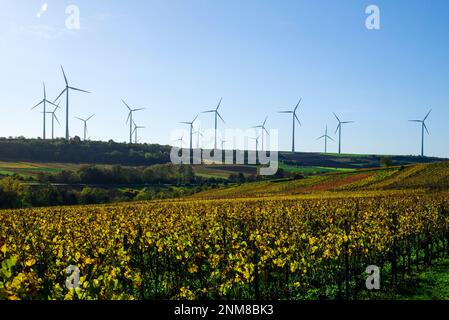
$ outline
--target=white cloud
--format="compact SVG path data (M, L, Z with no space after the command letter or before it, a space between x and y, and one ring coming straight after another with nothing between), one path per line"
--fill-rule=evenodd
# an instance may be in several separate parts
M48 9L48 4L46 3L44 3L41 7L38 13L37 12L37 17L40 18Z

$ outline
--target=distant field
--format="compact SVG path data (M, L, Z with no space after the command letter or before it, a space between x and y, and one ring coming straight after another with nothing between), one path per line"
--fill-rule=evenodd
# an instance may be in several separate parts
M288 165L284 163L280 163L278 167L288 172L300 173L307 174L316 174L323 173L336 172L353 171L353 169L341 168L322 167L316 166L308 166L300 167Z
M0 161L0 175L12 175L16 174L21 176L27 178L33 177L39 173L55 173L60 172L64 170L74 170L80 167L80 165L68 164L63 164L53 163L55 164L47 163L41 163L19 162L12 162Z
M232 174L237 174L242 173L246 176L251 175L257 175L257 169L255 166L237 165L195 165L194 170L197 175L202 176L208 178L221 178L226 179Z

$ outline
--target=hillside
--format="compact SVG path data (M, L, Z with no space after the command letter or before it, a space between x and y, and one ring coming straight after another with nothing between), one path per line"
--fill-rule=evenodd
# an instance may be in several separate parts
M198 193L192 197L196 198L209 199L218 198L242 198L276 196L287 196L292 195L342 191L366 191L389 190L445 190L449 189L449 162L439 162L441 163L424 164L420 164L402 167L398 167L374 169L362 169L349 172L324 174L297 180L285 180L257 182L215 190Z
M440 162L448 159L444 159L433 157L386 155L367 155L345 154L334 154L330 153L326 154L320 153L301 153L281 152L279 159L282 163L298 167L316 167L333 168L352 169L371 168L380 167L382 158L387 157L392 160L392 165L397 166L414 164Z

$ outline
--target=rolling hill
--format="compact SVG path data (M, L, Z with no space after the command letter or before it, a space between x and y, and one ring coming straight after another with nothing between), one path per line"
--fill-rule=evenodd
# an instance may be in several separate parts
M198 193L192 197L197 198L206 199L229 198L245 198L294 195L323 193L340 192L396 190L409 190L434 191L449 190L449 162L438 162L440 163L409 165L410 166L372 169L361 169L349 172L341 172L318 175L296 180L280 180L257 182L251 183Z
M320 153L301 153L281 152L279 158L280 162L298 167L311 167L334 168L350 169L373 168L381 166L381 159L384 157L391 159L392 165L397 166L424 163L442 162L449 159L445 159L433 157L428 157L396 155L367 155L345 154L334 154L330 153L326 154Z

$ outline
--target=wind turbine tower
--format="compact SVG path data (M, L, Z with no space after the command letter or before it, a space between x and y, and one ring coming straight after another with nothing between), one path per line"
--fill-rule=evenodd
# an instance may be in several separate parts
M295 126L297 121L300 126L301 126L301 123L297 115L297 110L301 103L302 99L300 99L295 108L291 111L281 111L278 113L287 114L292 114L292 120L293 124L292 125L293 129L292 138L292 151L294 154L295 150Z
M225 122L222 117L218 111L221 105L222 101L223 98L221 98L216 108L217 109L201 112L204 113L214 113L215 117L215 124L214 129L215 127L215 133L214 148L216 151L217 147L217 136L218 122L218 118L220 118L225 124Z
M93 117L95 116L93 115L92 114L89 118L85 119L80 118L78 117L74 117L77 119L83 122L84 124L84 135L83 140L86 141L87 133L87 122Z
M52 140L54 140L54 120L55 122L55 119L60 126L60 123L56 115L56 111L60 108L58 102L58 104L52 112L46 112L46 113L51 115L52 119Z
M139 140L138 137L138 131L139 129L143 129L146 127L142 126L138 126L133 120L134 129L133 132L135 136L135 144L137 144Z
M424 118L423 120L408 120L411 122L421 123L421 131L422 135L421 140L421 156L424 157L424 140L425 132L426 130L427 134L430 134L426 125L426 121L432 111L431 109Z
M342 131L342 127L345 123L346 124L354 123L354 121L341 121L339 117L334 113L333 113L338 122L338 125L335 132L336 134L338 131L339 135L339 149L338 153L341 154L341 149Z
M333 141L335 140L329 136L328 133L328 128L326 125L325 133L324 135L316 139L319 140L324 139L325 143L325 153L327 153L327 140L329 139Z
M267 116L264 121L262 125L256 126L252 128L256 128L254 129L260 128L261 130L261 141L262 151L264 151L264 131L269 137L269 132L267 130L265 126L267 122L268 118L268 116Z
M134 124L133 117L133 113L139 111L146 109L144 108L137 108L133 109L122 99L123 104L126 106L129 111L126 122L127 124L129 120L130 127L129 134L129 143L132 144L133 130L133 122Z
M65 137L68 141L70 137L69 132L69 94L70 90L72 90L86 93L90 93L90 92L73 87L69 86L69 84L64 70L62 66L61 67L62 71L66 85L65 89L64 89L54 101L55 103L65 92L66 96L66 132Z
M183 124L189 125L190 127L190 151L194 150L193 149L193 131L194 127L193 126L198 117L198 114L194 119L193 121L189 122L180 122Z
M39 105L43 104L43 113L42 111L43 117L43 138L45 141L46 137L46 114L48 113L46 110L46 104L48 103L56 107L58 107L59 106L55 104L47 99L46 94L46 90L45 83L43 83L43 91L44 95L43 96L43 100L33 107L32 110L33 110L39 106Z

